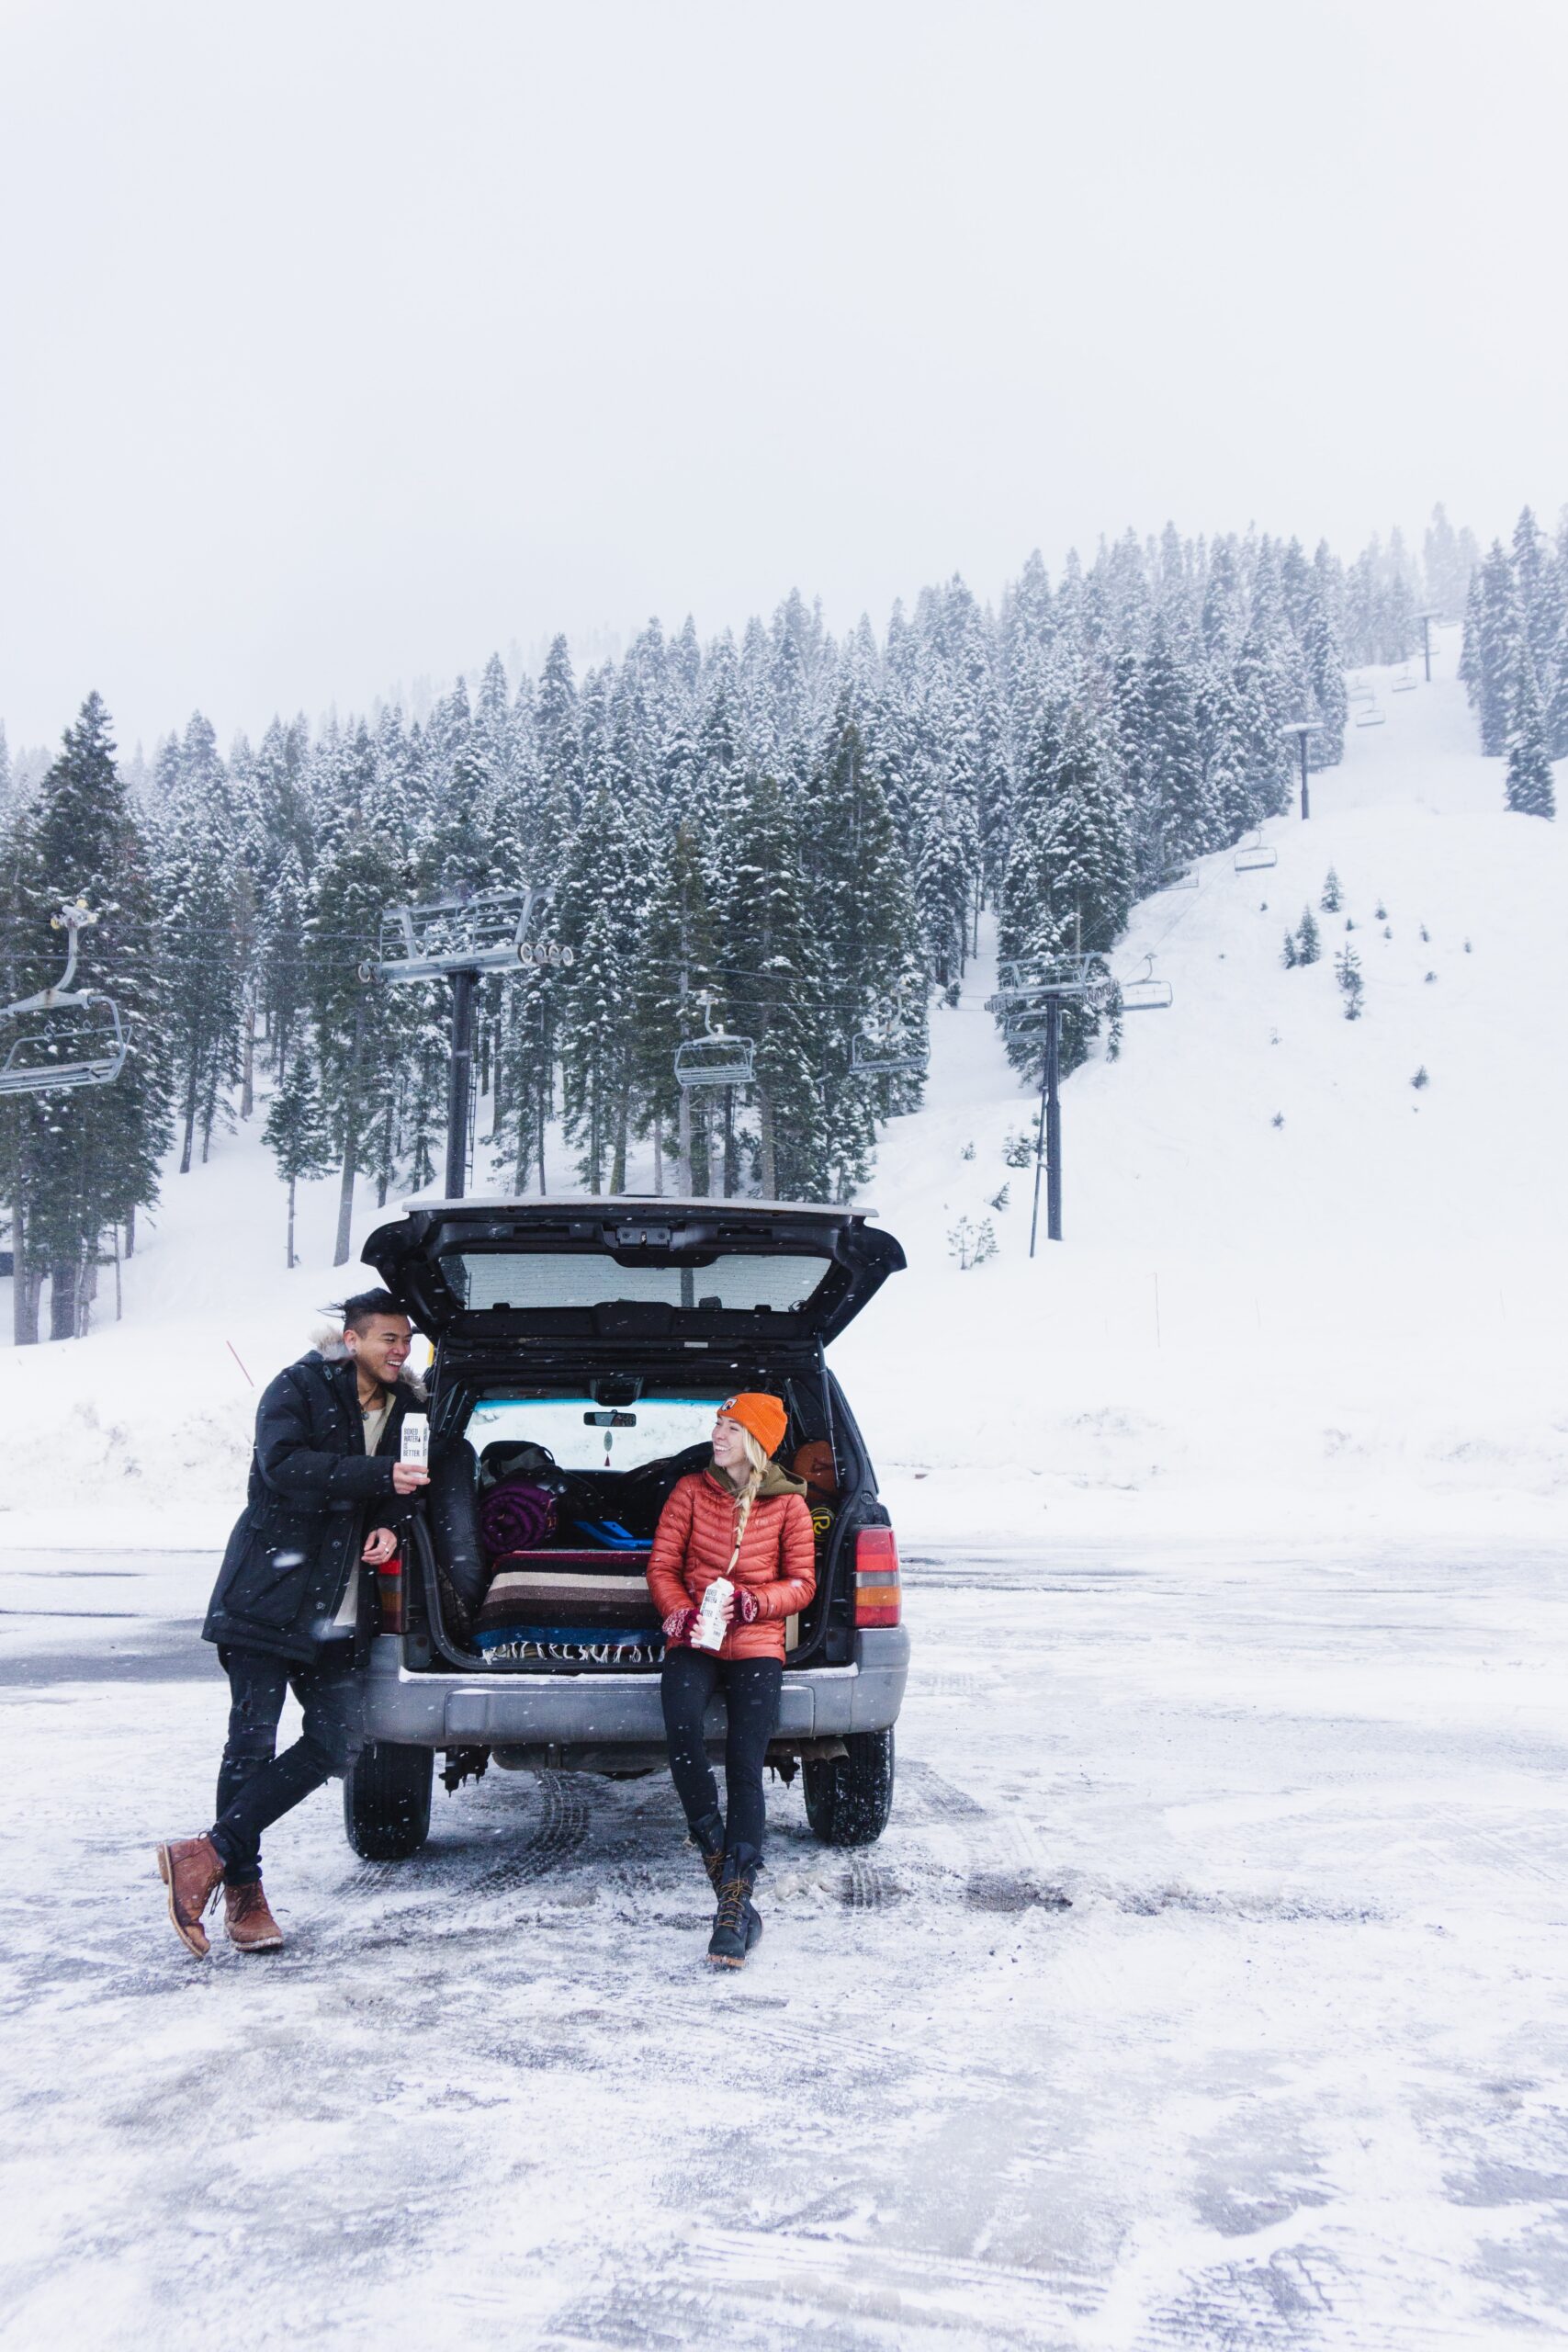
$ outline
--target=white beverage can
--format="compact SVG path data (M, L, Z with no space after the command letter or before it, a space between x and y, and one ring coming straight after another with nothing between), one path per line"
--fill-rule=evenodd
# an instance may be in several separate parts
M410 1412L403 1419L400 1430L400 1459L403 1464L423 1468L428 1467L430 1442L430 1423L428 1414L421 1412Z
M726 1632L725 1604L735 1589L728 1578L721 1577L713 1580L705 1590L699 1611L698 1623L692 1636L692 1646L716 1653L722 1645Z

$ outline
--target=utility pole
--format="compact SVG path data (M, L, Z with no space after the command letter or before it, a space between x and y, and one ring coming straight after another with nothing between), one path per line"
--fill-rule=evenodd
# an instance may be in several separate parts
M466 1192L468 1134L472 1084L474 1001L479 974L472 966L462 966L452 970L446 1181L446 1194L448 1199L461 1199Z
M1167 1009L1174 1000L1169 983L1147 978L1117 985L1094 956L1080 954L1051 959L1037 967L1042 977L1030 978L1026 959L1001 965L998 991L986 1001L985 1010L1003 1015L1003 1037L1007 1043L1043 1040L1029 1255L1036 1255L1042 1171L1045 1175L1047 1239L1059 1242L1063 1238L1063 1159L1059 1088L1062 1005L1067 998L1096 998L1108 1004L1119 991L1123 1012Z
M1289 722L1281 730L1285 734L1297 736L1300 748L1300 771L1301 819L1306 822L1310 817L1308 755L1307 738L1314 732L1322 731L1319 723L1307 720Z
M527 966L573 966L574 951L555 942L532 944L527 937L535 910L554 894L530 886L480 892L465 884L449 896L423 905L389 908L382 912L379 957L358 966L359 979L367 984L378 977L399 985L442 978L451 979L446 1189L448 1199L462 1199L466 1192L471 1113L475 996L479 977L490 973L510 978Z
M1431 684L1431 655L1430 628L1432 622L1442 617L1436 608L1427 608L1414 616L1420 621L1423 633L1423 650L1425 683Z

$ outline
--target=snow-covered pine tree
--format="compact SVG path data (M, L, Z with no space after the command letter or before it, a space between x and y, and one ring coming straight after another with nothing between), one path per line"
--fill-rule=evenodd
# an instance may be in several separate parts
M1303 908L1303 917L1295 939L1295 961L1302 965L1310 965L1319 960L1321 950L1320 933L1310 904Z
M801 849L803 808L766 773L750 778L730 842L732 886L723 910L722 963L735 1025L756 1040L757 1172L763 1196L820 1200L828 1197L829 1170L819 1081L824 1070L824 971Z
M676 1160L675 1192L688 1195L706 1190L708 1170L694 1156L694 1095L676 1081L674 1066L677 1046L705 1030L704 1009L722 1003L723 989L716 969L716 950L697 831L690 817L681 816L660 848L651 879L635 964L632 1039L633 1077L643 1121L656 1141L656 1175L661 1178L664 1139L672 1140ZM695 1116L700 1121L708 1106L698 1104ZM672 813L687 804L672 797Z
M1481 569L1479 579L1478 639L1475 650L1476 699L1483 752L1492 757L1505 754L1513 717L1522 628L1513 566L1500 541L1495 541Z
M1364 981L1359 959L1353 947L1348 944L1335 959L1335 976L1343 999L1344 1016L1348 1022L1360 1018L1364 991Z
M1517 670L1513 719L1506 753L1506 805L1510 811L1553 819L1555 812L1553 776L1548 748L1545 718L1529 647L1521 647Z
M1143 672L1143 696L1147 733L1140 765L1149 795L1153 838L1158 842L1165 868L1179 867L1223 844L1225 831L1205 776L1196 716L1193 674L1176 647L1164 610L1156 617ZM1152 888L1159 878L1158 871L1142 877Z
M920 928L891 812L869 762L846 695L810 784L806 804L811 814L803 846L806 882L823 975L823 1109L830 1169L830 1197L847 1200L868 1177L878 1118L918 1106L922 1082L915 1074L856 1075L852 1068L857 1035L922 1055L927 1047L926 989Z
M329 1130L317 1076L310 1053L302 1049L292 1056L270 1104L263 1136L287 1187L286 1266L291 1271L298 1262L295 1248L297 1182L328 1173L333 1163L333 1139Z
M415 993L358 979L358 965L375 955L382 912L403 897L404 868L383 833L368 829L351 805L323 842L311 880L306 926L305 967L326 1122L341 1181L333 1264L344 1263L350 1253L355 1180L360 1169L375 1165L377 1114L384 1110L410 1009L395 1000Z
M64 956L65 934L49 924L66 900L85 899L99 919L83 936L75 988L100 989L114 999L131 1040L126 1062L113 1083L57 1093L8 1096L0 1106L0 1177L11 1211L14 1261L14 1337L19 1345L38 1340L41 1283L51 1279L51 1337L72 1337L85 1329L96 1289L101 1237L117 1226L132 1250L136 1212L158 1198L159 1163L170 1136L164 1014L147 851L116 767L108 714L97 695L90 695L31 802L14 820L0 883L7 1001L57 980ZM35 1035L54 1028L78 1036L78 1015L34 1015ZM67 1058L83 1047L62 1043Z
M206 1159L215 1125L227 1113L226 1089L239 1077L241 1023L244 1003L237 854L227 789L210 727L199 712L193 716L176 759L159 764L169 795L160 816L155 884L166 985L166 1020L181 1138L180 1174L189 1173L198 1129Z

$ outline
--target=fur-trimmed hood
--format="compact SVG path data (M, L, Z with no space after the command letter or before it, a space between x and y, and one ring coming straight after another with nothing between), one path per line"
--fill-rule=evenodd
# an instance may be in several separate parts
M323 1319L312 1329L309 1336L310 1353L329 1364L345 1363L350 1360L340 1325ZM417 1409L425 1410L429 1402L427 1385L420 1376L405 1369L397 1385L408 1396Z

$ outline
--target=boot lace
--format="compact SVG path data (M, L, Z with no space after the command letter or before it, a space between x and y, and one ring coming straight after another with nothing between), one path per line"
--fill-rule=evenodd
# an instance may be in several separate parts
M715 1927L717 1930L739 1934L744 1925L749 1890L747 1883L743 1878L734 1878L723 1883Z

